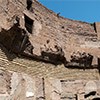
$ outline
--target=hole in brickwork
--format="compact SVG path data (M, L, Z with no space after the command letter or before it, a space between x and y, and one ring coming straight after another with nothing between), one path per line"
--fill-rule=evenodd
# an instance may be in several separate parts
M28 17L29 16L24 15L25 21L25 26L28 32L32 34L33 26L33 20Z
M29 11L32 6L32 0L27 0L27 8Z
M63 26L60 28L64 29L64 26Z

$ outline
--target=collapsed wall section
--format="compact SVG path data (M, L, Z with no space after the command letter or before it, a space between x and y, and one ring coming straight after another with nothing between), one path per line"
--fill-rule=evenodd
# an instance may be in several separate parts
M94 26L88 23L77 21L72 20L64 18L60 16L52 11L48 9L38 2L34 0L34 1L31 2L33 3L26 3L31 0L29 0L19 1L21 0L16 1L12 0L5 2L5 3L1 1L1 5L0 7L2 8L0 16L1 18L5 18L0 21L1 25L0 23L1 30L3 28L7 30L11 30L10 29L16 22L16 16L20 19L20 23L19 24L20 28L26 30L28 33L29 39L34 48L33 53L37 55L41 55L41 49L40 49L42 45L46 44L46 40L50 40L50 47L53 49L55 45L59 45L61 47L65 54L66 59L70 59L71 52L72 53L76 51L80 51L83 52L83 51L91 53L94 55L98 55L93 51L99 51L99 47L95 48L94 47L92 44L95 42L98 43L97 36L97 34L94 29ZM91 45L91 48L88 43L88 42L88 40ZM4 4L5 6L5 7L3 6ZM29 6L27 5L29 4Z

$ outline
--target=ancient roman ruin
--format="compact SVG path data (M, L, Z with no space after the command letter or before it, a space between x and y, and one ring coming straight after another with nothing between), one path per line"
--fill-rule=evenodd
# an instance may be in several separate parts
M0 0L0 100L99 100L100 98L100 55L100 22L91 23L83 22L69 19L61 17L60 15L55 13L44 6L36 0Z

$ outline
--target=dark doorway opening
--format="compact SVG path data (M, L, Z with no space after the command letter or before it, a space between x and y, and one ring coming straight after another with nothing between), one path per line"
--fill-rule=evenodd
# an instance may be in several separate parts
M32 0L27 0L27 8L29 11L32 6Z
M24 15L25 21L25 26L28 32L32 34L33 26L33 20L28 17L29 16Z

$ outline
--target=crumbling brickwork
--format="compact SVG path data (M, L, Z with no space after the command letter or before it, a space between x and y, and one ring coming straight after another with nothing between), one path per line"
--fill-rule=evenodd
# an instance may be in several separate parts
M78 21L68 19L62 17L50 10L45 7L36 0L0 0L0 58L0 100L58 100L86 100L90 99L95 100L95 99L100 99L100 81L99 83L100 75L100 64L99 66L100 60L99 56L100 54L100 44L99 37L100 39L99 27L99 23L94 23L94 24ZM45 52L41 52L44 46L52 51L48 53L46 49ZM56 52L55 48L60 50L60 53ZM72 59L72 62L76 60L77 63L74 62L72 65L70 62ZM92 83L93 88L88 88ZM78 60L75 54L76 52L79 58ZM46 44L49 40L48 45ZM49 56L44 56L47 54ZM71 58L75 58L74 60ZM91 60L91 62L87 61ZM78 64L76 68L75 66ZM58 62L61 61L61 63ZM98 61L97 60L98 57Z
M99 45L96 49L93 47L89 47L88 40L91 45L95 42L93 41L94 39L96 43L98 41L97 38L97 34L93 25L89 23L67 19L59 16L52 11L49 10L38 2L34 0L33 1L31 6L30 9L27 9L27 0L21 1L6 0L8 1L6 2L1 2L1 6L0 7L2 8L1 12L0 17L3 18L0 22L0 29L4 29L9 30L16 22L16 15L20 20L20 28L24 29L28 29L27 27L28 25L31 29L31 34L29 34L31 44L32 44L34 48L33 52L37 55L41 55L41 50L40 52L41 45L44 45L48 39L50 40L51 48L54 48L54 45L60 45L63 50L67 59L70 59L70 56L72 52L77 51L83 51L91 53L94 55L97 55L95 51L93 50L98 51ZM25 16L30 19L30 22L27 18L25 21ZM27 26L25 26L26 23L27 25ZM6 10L8 11L5 11ZM1 33L2 35L2 32Z

